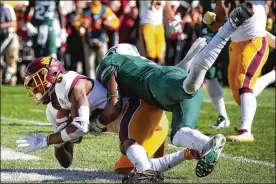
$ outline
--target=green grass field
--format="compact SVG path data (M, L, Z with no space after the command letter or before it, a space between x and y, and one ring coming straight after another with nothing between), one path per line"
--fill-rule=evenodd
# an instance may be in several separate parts
M2 159L3 153L3 148L8 148L18 152L21 151L16 148L15 140L21 135L26 134L32 134L37 131L46 135L52 132L53 128L48 125L36 125L35 121L46 122L45 113L45 107L42 105L37 106L31 103L25 96L25 92L23 86L11 87L3 85L1 89L1 182L17 182L21 181L34 182L63 182L68 183L77 182L81 183L100 182L120 182L122 177L113 173L113 165L120 156L118 139L116 135L103 135L99 137L88 135L83 139L82 143L75 146L73 163L69 169L62 169L55 159L53 152L53 146L30 154L40 158L39 160L8 160ZM252 129L256 142L252 143L231 143L227 142L222 156L220 159L214 172L205 178L198 178L195 174L196 161L185 161L178 166L165 173L165 182L170 183L275 183L275 88L266 89L257 99L258 105ZM205 102L202 108L198 125L198 129L206 134L212 134L221 133L227 136L235 133L234 127L239 128L240 120L240 115L239 106L235 105L228 88L223 88L227 111L232 125L227 129L215 130L209 127L215 123L217 115L209 100L205 89L203 89ZM167 147L167 154L180 148L171 147ZM167 113L168 118L171 118L170 113Z

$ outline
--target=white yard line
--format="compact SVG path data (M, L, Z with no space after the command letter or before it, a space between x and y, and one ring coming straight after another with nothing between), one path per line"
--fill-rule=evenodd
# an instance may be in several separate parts
M17 152L11 149L1 146L1 161L12 160L38 160L41 158L34 156L30 155L21 153L19 152Z
M22 169L6 168L2 168L1 171L1 182L50 182L73 181L79 181L90 180L91 182L102 183L111 183L120 182L121 178L122 177L118 175L111 171L106 171L95 169L80 168L60 169Z
M262 104L258 103L257 106L260 107L275 107L275 104L270 105L272 104ZM237 106L237 103L234 101L228 100L223 101L225 102L225 104L229 105L233 105ZM210 99L204 99L203 102L206 103L212 103Z
M43 126L47 126L51 125L51 124L47 122L43 122L31 120L20 119L12 118L5 117L1 117L1 120L10 121L15 122L13 121L18 122L32 124Z
M30 112L43 113L45 113L45 110L39 109L29 109Z

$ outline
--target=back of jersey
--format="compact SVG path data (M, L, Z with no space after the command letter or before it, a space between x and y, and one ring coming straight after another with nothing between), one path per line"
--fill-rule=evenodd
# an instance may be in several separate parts
M35 0L34 3L34 12L32 22L34 25L47 24L52 24L53 21L55 16L56 11L56 7L59 1L37 1Z

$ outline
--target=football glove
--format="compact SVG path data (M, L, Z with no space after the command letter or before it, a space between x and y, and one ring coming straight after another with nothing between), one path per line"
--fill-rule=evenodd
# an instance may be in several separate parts
M20 137L16 140L17 147L20 148L24 149L23 151L24 153L28 153L32 151L39 150L48 147L47 140L47 136L42 135L42 134L37 133L36 132L34 136L30 135L24 135Z
M90 133L95 136L97 136L101 135L103 131L106 127L107 126L103 125L100 123L98 118L95 119L90 122Z
M216 21L216 14L213 12L208 11L204 14L203 18L203 22L207 25L211 25L215 23L214 22Z

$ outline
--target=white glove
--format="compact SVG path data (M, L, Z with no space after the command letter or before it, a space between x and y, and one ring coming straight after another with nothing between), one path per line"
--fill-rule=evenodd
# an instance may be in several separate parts
M203 21L206 25L210 25L214 23L216 20L216 14L213 12L208 11L204 14Z
M181 19L181 17L179 16L175 16L172 22L169 23L169 26L170 34L174 34L177 33L182 32Z
M30 36L30 37L35 35L38 34L38 30L29 22L27 22L25 26L26 26L26 28L28 36Z
M16 141L17 147L25 149L24 152L25 153L29 153L29 152L41 149L48 147L47 140L47 136L42 135L42 134L37 133L36 132L34 136L30 135L26 135L19 137Z
M90 122L90 133L95 136L97 136L101 135L103 130L106 126L101 124L102 123L100 123L98 118L95 119Z
M65 29L62 29L60 35L62 45L63 44L66 42L68 34L67 33Z

